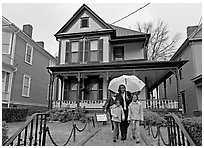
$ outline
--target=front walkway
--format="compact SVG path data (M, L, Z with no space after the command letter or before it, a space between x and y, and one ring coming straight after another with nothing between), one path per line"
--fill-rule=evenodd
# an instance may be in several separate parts
M121 137L119 135L119 139L114 144L113 139L113 133L111 131L111 126L109 122L108 121L107 125L102 125L100 122L98 125L101 130L99 132L86 142L84 146L146 146L145 142L143 140L141 136L141 139L140 144L136 144L136 141L132 139L130 127L129 127L128 131L127 140L126 139L123 143L123 141L121 141Z

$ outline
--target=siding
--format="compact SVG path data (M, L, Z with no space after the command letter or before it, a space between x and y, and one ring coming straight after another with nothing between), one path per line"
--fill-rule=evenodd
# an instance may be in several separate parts
M33 60L32 65L30 65L24 62L26 49L26 43L23 39L18 36L17 35L16 45L15 60L17 64L18 64L16 73L14 75L13 89L12 96L12 100L14 100L18 102L24 102L32 104L47 105L47 92L49 80L49 75L46 69L49 63L49 59L47 58L43 55L35 48L33 48ZM22 93L23 75L27 75L31 76L30 96L29 98L23 97L22 98Z

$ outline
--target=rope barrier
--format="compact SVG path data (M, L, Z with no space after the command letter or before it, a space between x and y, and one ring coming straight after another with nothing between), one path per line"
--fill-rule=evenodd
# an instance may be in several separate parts
M162 142L165 144L163 145L170 146L170 142L166 143L168 142L165 142L165 141L160 131L160 135Z
M151 133L153 137L153 138L157 138L158 134L158 130L156 131L156 135L154 137L152 126L150 128Z
M60 146L58 145L57 145L53 138L52 137L48 126L46 130L48 131L48 134L53 144L56 146ZM74 128L72 128L72 130L68 139L65 143L65 144L62 145L65 146L66 146L69 141L74 130Z
M80 132L84 131L86 127L88 122L86 120L86 123L84 127L80 130L77 126L74 127Z

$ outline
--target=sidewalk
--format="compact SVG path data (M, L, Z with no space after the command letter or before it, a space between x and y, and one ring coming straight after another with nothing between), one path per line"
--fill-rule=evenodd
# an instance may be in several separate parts
M99 123L98 126L101 130L99 132L86 142L84 146L146 146L145 142L143 140L141 136L140 144L136 144L136 140L134 140L132 139L130 127L129 127L128 131L127 140L126 139L123 143L123 141L121 141L121 137L119 135L119 139L114 144L113 139L113 133L111 131L111 126L109 122L106 125L102 125L102 123Z

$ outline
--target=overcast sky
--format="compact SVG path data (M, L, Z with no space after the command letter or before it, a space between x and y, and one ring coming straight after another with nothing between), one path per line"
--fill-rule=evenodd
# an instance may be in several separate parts
M54 35L72 16L84 3L89 7L100 17L106 22L110 24L119 19L133 12L147 3L148 1L142 3L138 3L131 1L126 0L121 2L117 0L117 3L105 1L98 1L95 4L94 1L87 1L70 0L69 3L61 3L64 2L59 0L57 1L50 1L53 3L42 3L42 1L28 1L32 3L24 3L21 1L17 3L12 3L13 1L6 3L9 1L3 1L2 6L2 15L21 29L24 24L31 24L33 27L33 39L36 41L44 41L46 50L53 55L57 55L58 51L58 43L55 38ZM151 4L136 13L125 19L115 24L115 25L128 28L135 29L136 22L145 23L143 22L162 20L167 24L172 37L176 32L181 33L181 39L178 45L178 48L186 38L186 27L193 25L198 25L202 14L202 6L201 1L186 1L189 3L184 3L184 1L180 1L178 0L177 3L163 3L155 1L149 1Z

